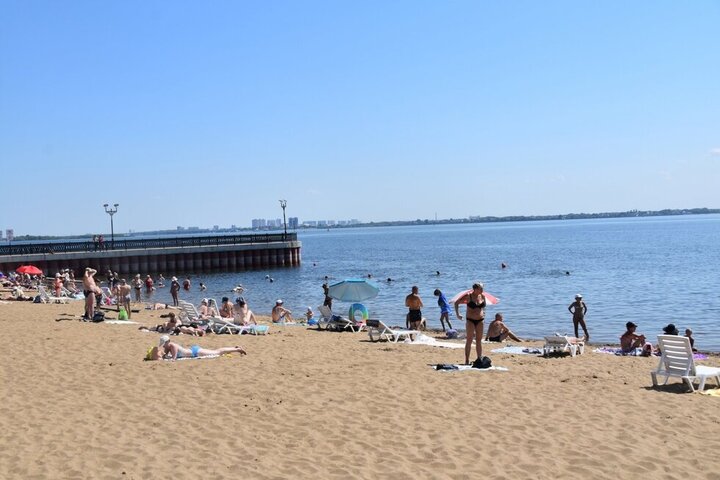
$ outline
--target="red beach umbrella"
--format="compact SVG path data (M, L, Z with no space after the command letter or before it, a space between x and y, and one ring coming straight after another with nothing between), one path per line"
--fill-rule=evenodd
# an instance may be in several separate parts
M457 294L452 298L451 303L455 304L459 302L461 304L467 304L467 297L463 299L466 295L472 293L473 289L469 289L461 292ZM499 303L499 299L485 291L482 291L488 305L495 305Z
M33 275L41 275L44 273L40 269L33 265L25 265L18 267L16 270L17 273Z

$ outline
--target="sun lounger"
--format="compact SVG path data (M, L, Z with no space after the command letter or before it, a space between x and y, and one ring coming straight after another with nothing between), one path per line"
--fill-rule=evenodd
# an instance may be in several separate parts
M545 343L543 347L543 356L546 356L553 352L570 352L571 356L574 357L579 353L580 354L584 353L584 340L573 337L558 335L544 337Z
M412 336L421 334L420 332L415 330L409 330L396 328L394 329L389 327L380 320L368 319L366 323L367 330L371 341L375 342L384 339L396 343L401 339L405 338L412 339Z
M41 298L42 302L47 303L68 303L70 298L66 297L59 297L50 295L47 291L44 286L40 285L38 287L38 293Z
M318 322L318 329L324 328L330 330L334 330L338 331L349 330L353 332L357 332L362 331L365 327L365 323L352 320L345 317L333 314L332 310L328 307L323 305L324 306L318 306L318 311L320 312L321 318Z
M661 352L661 357L657 369L651 372L653 386L658 386L657 375L666 376L663 385L667 384L670 377L677 377L682 379L688 386L691 392L695 391L693 383L697 379L699 382L698 390L703 391L707 378L714 378L720 388L720 368L704 366L696 366L694 362L693 352L688 338L674 335L660 335L658 338L658 346Z

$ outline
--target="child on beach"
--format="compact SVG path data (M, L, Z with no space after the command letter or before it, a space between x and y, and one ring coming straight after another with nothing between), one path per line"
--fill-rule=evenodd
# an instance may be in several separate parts
M449 303L446 297L439 289L434 289L434 295L438 297L438 305L441 311L440 320L443 332L447 331L445 330L445 321L447 321L448 329L453 329L449 319L449 316L451 312L451 308Z
M690 342L691 348L693 352L697 352L698 351L695 347L694 349L694 339L692 336L693 333L691 329L687 328L685 331L685 335L684 336L688 338Z

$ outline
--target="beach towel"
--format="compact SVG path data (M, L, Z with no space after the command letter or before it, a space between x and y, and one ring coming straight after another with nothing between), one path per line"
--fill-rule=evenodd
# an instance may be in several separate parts
M619 356L641 356L642 348L636 348L629 352L623 352L621 348L617 347L600 347L593 350L596 353L611 354ZM704 360L708 358L708 356L704 354L700 353L694 353L692 357L696 360ZM654 352L652 356L661 356Z
M542 355L542 350L538 348L530 347L524 347L518 346L508 345L501 348L491 350L492 353L518 354L523 355Z
M463 343L440 341L432 337L422 334L418 334L413 342L408 338L402 343L410 345L422 345L438 347L446 348L459 349L465 348Z
M138 324L138 322L136 322L128 320L106 320L102 323L109 324Z
M450 364L439 364L445 367L444 368L437 369L438 364L432 364L428 365L435 370L445 372L472 371L480 372L491 371L506 372L510 370L506 367L498 366L492 366L488 368L484 369L473 368L472 365ZM453 367L451 368L447 368L448 367Z

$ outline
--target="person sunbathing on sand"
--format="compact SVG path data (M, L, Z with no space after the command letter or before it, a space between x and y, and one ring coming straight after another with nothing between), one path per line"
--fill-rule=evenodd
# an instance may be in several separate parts
M271 315L272 321L274 323L294 323L291 315L291 311L283 307L283 301L280 299L278 299L275 306L273 307Z
M243 297L238 297L234 306L234 323L238 325L258 325L256 320L253 312L248 307L246 302Z
M487 331L486 340L493 342L503 342L507 337L517 342L524 342L514 334L503 322L503 317L501 313L496 313L494 320L490 324Z
M190 326L183 325L180 319L172 312L168 314L169 320L164 324L158 325L155 329L159 332L174 334L179 334L181 333L196 336L204 336L205 332L201 329Z
M247 353L241 346L229 347L224 347L217 349L206 349L196 345L187 348L175 343L171 342L169 335L164 335L160 337L159 346L153 347L146 352L145 360L155 360L166 359L173 360L185 358L196 358L203 357L224 355L232 353L239 353L243 355Z
M621 351L624 353L631 353L637 348L643 348L642 355L645 356L650 356L652 352L652 344L646 341L646 337L641 334L635 334L637 325L632 322L626 322L626 331L620 338Z

